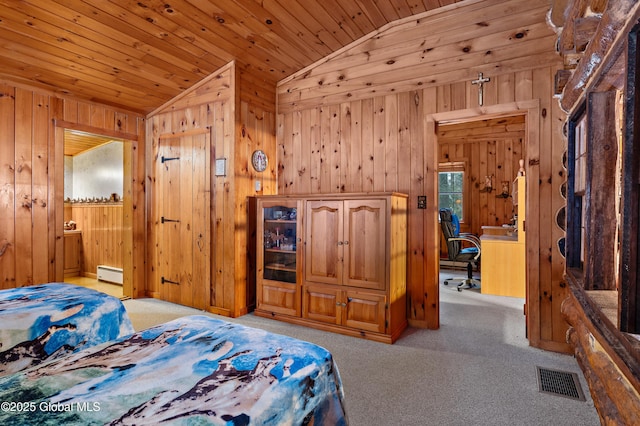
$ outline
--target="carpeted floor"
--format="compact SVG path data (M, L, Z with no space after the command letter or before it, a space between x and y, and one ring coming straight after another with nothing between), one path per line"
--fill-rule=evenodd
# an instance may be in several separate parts
M573 357L530 348L526 339L522 299L482 295L478 290L457 291L455 286L441 286L441 326L439 330L408 329L393 346L316 330L250 315L227 320L312 342L331 350L340 371L344 387L347 412L352 426L424 425L600 425L599 420L580 369ZM197 310L153 299L138 299L123 301L137 331L185 315L205 313ZM581 388L586 395L586 402L538 391L537 366L544 368L578 373Z

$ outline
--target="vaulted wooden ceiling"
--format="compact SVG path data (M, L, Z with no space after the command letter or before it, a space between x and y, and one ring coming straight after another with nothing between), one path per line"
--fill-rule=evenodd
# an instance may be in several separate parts
M241 70L250 73L272 84L321 59L390 22L441 7L445 7L464 0L150 0L0 0L0 79L19 84L26 84L58 93L147 113L158 107L231 61L236 60Z

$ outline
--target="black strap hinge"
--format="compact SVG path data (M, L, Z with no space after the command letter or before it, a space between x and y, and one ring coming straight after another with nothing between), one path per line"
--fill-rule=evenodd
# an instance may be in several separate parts
M163 215L161 218L161 223L163 224L169 222L173 222L178 223L181 221L179 220L165 218Z
M163 284L167 283L171 284L180 285L180 283L178 282L166 279L163 275L161 278L161 283Z
M174 160L178 160L181 158L179 157L166 157L162 156L161 159L161 163L164 163L168 161Z

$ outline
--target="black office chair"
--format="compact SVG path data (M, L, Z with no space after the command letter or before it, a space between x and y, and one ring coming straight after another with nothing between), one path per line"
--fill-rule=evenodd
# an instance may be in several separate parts
M465 233L461 234L459 220L450 208L444 208L439 210L441 227L444 236L447 243L448 257L449 261L463 262L467 263L467 277L453 277L445 280L443 284L448 285L449 281L457 280L461 280L457 288L459 292L466 288L480 287L480 280L473 277L473 266L478 266L480 259L481 251L481 247L479 238L473 234ZM466 242L467 247L464 247Z

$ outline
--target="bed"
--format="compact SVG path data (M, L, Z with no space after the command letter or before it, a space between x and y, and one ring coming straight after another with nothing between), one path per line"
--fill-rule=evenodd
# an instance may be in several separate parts
M118 298L88 288L62 283L49 283L0 291L0 377L41 363L47 360L59 358L88 347L117 339L132 334L134 330L123 304Z
M37 424L46 420L52 424L171 425L203 424L228 425L348 425L343 403L343 392L339 374L330 352L314 344L206 316L197 315L177 319L114 341L86 349L0 378L0 401L5 402L0 414L0 424Z

